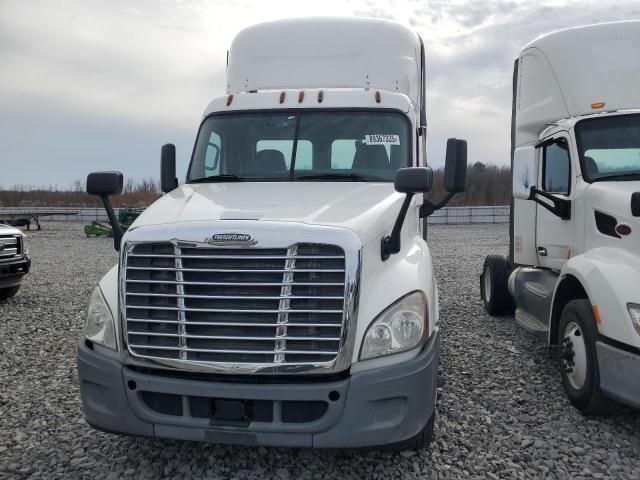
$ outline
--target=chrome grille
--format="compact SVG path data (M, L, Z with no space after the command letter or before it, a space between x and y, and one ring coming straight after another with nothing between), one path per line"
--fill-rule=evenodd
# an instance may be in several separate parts
M126 334L129 351L135 356L198 362L257 364L263 365L318 364L335 361L342 343L345 293L345 255L341 247L321 244L297 244L287 248L216 248L177 243L139 243L130 248L125 259L126 277L124 286Z
M14 259L21 255L21 237L18 235L0 235L0 262Z

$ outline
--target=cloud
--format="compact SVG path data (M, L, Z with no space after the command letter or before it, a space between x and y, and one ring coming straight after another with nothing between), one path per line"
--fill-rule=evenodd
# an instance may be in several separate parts
M234 35L245 26L272 19L314 15L349 15L392 19L410 26L422 35L427 49L429 153L433 165L441 165L447 136L467 137L470 161L508 164L512 64L521 47L541 33L567 26L640 17L640 4L636 1L607 2L563 0L544 0L535 3L523 0L325 0L321 2L225 0L92 0L81 1L1 0L0 5L0 161L0 185L57 183L64 186L98 166L122 168L126 175L138 178L157 175L157 157L161 143L177 141L180 164L185 169L202 111L211 99L224 94L226 51Z

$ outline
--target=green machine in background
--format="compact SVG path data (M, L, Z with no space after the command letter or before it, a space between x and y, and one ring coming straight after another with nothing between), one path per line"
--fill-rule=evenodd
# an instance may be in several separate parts
M118 221L120 224L123 231L127 229L144 210L144 208L120 208L118 214ZM87 237L94 236L102 236L113 237L113 232L111 227L107 222L107 224L97 221L93 221L92 223L84 227L84 231Z

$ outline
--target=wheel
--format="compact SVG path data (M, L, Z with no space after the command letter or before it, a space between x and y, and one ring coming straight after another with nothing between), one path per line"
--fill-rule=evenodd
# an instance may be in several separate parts
M566 394L573 406L585 415L611 414L617 406L616 402L605 396L600 387L600 382L595 341L597 337L596 323L593 314L591 304L588 299L577 299L569 302L563 309L559 324L559 336L562 340L560 347L561 375Z
M19 292L20 286L18 285L19 286L7 287L9 288L0 289L0 300L5 300L10 298L14 296Z
M490 255L485 258L483 270L480 280L481 296L484 301L485 310L491 315L496 316L510 314L514 313L515 305L511 296L508 290L508 279L511 272L511 264L506 258L498 255Z

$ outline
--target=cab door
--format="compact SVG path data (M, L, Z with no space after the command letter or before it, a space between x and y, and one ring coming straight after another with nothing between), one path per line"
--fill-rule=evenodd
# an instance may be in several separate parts
M541 266L555 270L560 270L565 262L570 258L573 241L573 222L572 218L573 202L573 170L575 162L572 158L569 138L565 132L554 135L541 143L537 147L540 162L538 189L536 196L536 241L538 260Z

